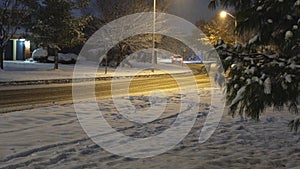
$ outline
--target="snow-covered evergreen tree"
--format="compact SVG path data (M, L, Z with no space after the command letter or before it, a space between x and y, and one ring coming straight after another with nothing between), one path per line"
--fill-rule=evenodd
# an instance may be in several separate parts
M219 43L217 48L223 61L224 66L229 73L228 88L228 97L231 113L232 115L245 113L245 115L258 120L261 114L267 107L272 106L280 109L287 106L291 112L298 113L299 105L300 61L300 0L241 0L211 0L210 7L214 8L219 5L227 8L232 6L235 10L235 14L238 24L236 30L241 34L246 31L252 31L256 34L247 44L239 45L232 47ZM291 129L296 131L300 125L300 116L289 123Z

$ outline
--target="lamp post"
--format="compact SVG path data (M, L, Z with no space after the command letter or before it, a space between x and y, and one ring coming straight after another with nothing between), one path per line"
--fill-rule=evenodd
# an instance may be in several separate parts
M183 56L182 61L181 62L183 67L183 61L185 60L186 54L186 48L184 46L183 51Z
M108 55L107 57L108 53L107 55L108 51L107 53L106 51L108 47L108 44L107 44L110 39L109 38L105 38L105 42L103 43L105 43L104 48L105 46L104 51L106 52L105 55L105 74L107 74L108 70Z
M108 64L107 58L108 60L107 54L105 54L106 58L105 56L105 73L106 75L108 71L108 67L107 69L108 66L107 64Z
M228 12L224 10L223 9L220 13L220 17L222 18L226 18L227 16L231 17L234 21L234 24L236 30L237 25L237 21L235 16L234 16ZM237 43L237 37L235 33L235 43Z
M155 56L155 34L156 28L155 24L156 20L156 0L154 0L153 4L154 3L153 9L154 7L153 12L153 28L152 43L153 48L152 53L152 72L154 72L155 66L155 59L156 61Z

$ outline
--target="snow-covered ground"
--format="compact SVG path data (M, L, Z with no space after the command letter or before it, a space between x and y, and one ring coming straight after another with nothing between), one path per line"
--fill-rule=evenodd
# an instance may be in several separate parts
M52 63L41 63L18 61L4 61L4 71L0 70L0 82L21 81L28 81L60 79L72 79L73 76L74 64L59 64L59 70L53 70L54 64ZM104 73L105 68L100 66L95 76L97 77L125 76L131 75L138 69L145 67L149 67L150 65L146 63L140 63L132 62L133 68L124 68L122 72L118 72L117 76L114 72L115 72L115 68L108 67L108 74ZM157 70L153 73L149 70L140 71L139 75L149 75L164 74L167 72L158 69L167 69L171 73L183 73L188 71L185 68L179 65L170 64L166 63L158 63ZM83 69L81 78L90 78L94 77L94 74L90 72L90 68L87 66L85 70L82 65Z
M240 122L239 119L234 119L224 114L219 126L211 138L201 145L198 141L199 134L210 108L210 90L200 90L201 100L200 108L197 114L197 120L193 128L186 138L171 150L158 156L142 159L134 159L117 156L106 151L91 141L80 126L74 109L73 104L57 105L9 113L0 115L0 168L114 168L118 169L133 168L168 168L172 169L177 168L189 169L214 168L300 168L300 137L288 131L287 125L289 120L293 118L289 113L268 110L259 122L251 120L244 122ZM111 99L99 100L99 105L103 115L110 125L119 131L131 137L146 137L161 133L173 122L176 117L174 111L178 106L180 96L174 92L167 95L169 106L159 119L145 125L138 125L123 118L116 110ZM149 103L146 96L130 96L132 103L142 109L148 109Z
M180 168L185 169L220 168L300 168L300 136L289 131L287 124L295 116L285 111L275 111L268 109L259 122L251 120L241 122L238 118L234 119L224 113L220 123L213 135L205 143L199 144L199 135L211 107L211 92L208 86L200 90L201 100L196 122L187 137L172 149L160 155L143 159L132 159L111 154L93 142L86 134L79 123L73 103L54 103L33 109L0 114L0 169L5 168L112 168L120 169L131 168L166 168L175 169ZM182 95L172 91L166 91L165 96L168 102L165 112L155 121L142 125L128 121L119 114L112 99L97 100L104 117L113 128L126 135L137 138L147 137L159 134L166 130L176 119ZM60 65L60 70L52 70L54 64L45 64L14 62L5 62L5 71L0 72L0 81L37 80L59 78L57 79L72 78L74 65ZM147 110L150 104L147 96L141 94L127 98L137 109ZM179 66L168 64L173 73L182 72ZM98 71L97 76L105 76L112 75L111 68L108 75L104 75L104 71L102 67ZM107 136L108 141L116 141ZM90 110L88 103L85 110ZM124 72L125 76L131 72ZM146 70L145 74L151 72Z

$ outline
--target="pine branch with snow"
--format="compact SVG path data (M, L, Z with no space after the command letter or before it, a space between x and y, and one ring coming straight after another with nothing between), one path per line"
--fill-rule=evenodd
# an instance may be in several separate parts
M230 112L233 116L236 114L243 114L257 120L267 107L282 108L290 107L290 112L294 113L298 113L300 97L300 40L300 19L299 0L280 1L268 0L263 1L257 0L252 1L218 0L213 0L210 5L213 8L219 5L226 7L233 7L235 10L235 15L237 22L237 27L236 31L241 35L248 31L252 32L255 36L250 39L247 44L241 45L235 45L240 47L238 48L225 44L217 44L216 48L223 63L224 69L228 72L227 91L227 100L230 107ZM290 127L296 132L299 126L299 118L290 122Z

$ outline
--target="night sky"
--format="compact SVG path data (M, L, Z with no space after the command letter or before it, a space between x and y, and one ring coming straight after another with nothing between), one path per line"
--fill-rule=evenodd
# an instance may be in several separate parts
M198 21L202 19L203 20L208 20L214 16L217 15L215 14L219 11L218 9L213 11L209 9L208 8L208 3L211 1L209 0L175 0L175 2L172 6L171 4L171 9L168 13L176 15L185 19L193 23L194 24ZM157 0L157 3L159 3L159 0ZM80 15L79 12L78 10L78 15ZM76 11L74 14L77 15Z
M208 10L208 6L209 0L176 0L176 2L173 6L174 11L172 11L170 12L189 21L193 23L201 19L206 20L207 20L216 15L217 11L213 11L209 9Z

